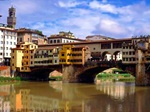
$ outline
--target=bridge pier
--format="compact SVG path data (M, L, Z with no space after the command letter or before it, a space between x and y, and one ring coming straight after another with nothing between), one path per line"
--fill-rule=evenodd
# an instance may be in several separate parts
M136 79L135 84L138 86L149 86L150 84L150 72L148 72L145 64L144 58L145 58L144 54L142 50L137 50L136 54L137 53L138 64L137 62L136 69Z
M65 82L73 82L71 83L75 82L79 82L78 81L77 75L83 70L83 67L80 65L62 65L62 71L63 77L62 81Z

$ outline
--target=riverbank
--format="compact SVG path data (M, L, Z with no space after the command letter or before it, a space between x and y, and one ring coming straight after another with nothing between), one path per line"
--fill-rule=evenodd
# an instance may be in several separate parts
M111 69L104 70L104 71L99 73L99 74L96 75L95 81L96 85L97 83L106 82L112 82L116 81L127 82L134 82L135 81L135 77L128 73L123 71L123 70L116 68L109 68Z
M11 83L21 81L21 78L19 77L12 77L14 78L10 77L0 77L0 84L5 83Z

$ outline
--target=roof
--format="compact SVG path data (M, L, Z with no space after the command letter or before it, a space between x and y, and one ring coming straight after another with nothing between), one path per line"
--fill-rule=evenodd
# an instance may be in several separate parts
M55 48L57 47L53 47L43 48L38 47L37 50L51 50Z
M22 48L11 48L11 50L25 50Z
M87 41L79 42L65 43L60 43L52 44L48 44L38 45L38 47L52 46L56 46L69 45L78 45L87 44L91 44L104 43L108 43L112 42L116 43L123 42L121 43L126 42L131 42L132 40L132 38L125 38L123 39L119 39L109 40L105 40L91 41Z
M0 26L0 30L4 30L9 31L16 32L18 31L12 28L7 27L5 26L6 27Z
M0 66L0 70L4 70L8 69L8 66Z
M18 31L16 32L21 33L34 33L38 34L42 36L46 36L44 35L43 35L41 31L32 29L21 28L16 30Z
M88 46L84 46L80 45L82 46L75 46L72 48L83 48Z
M63 36L61 36L57 35L59 36L49 37L47 38L50 39L54 39L58 38L56 39L60 38L73 40L85 41L86 40L75 38L71 38Z

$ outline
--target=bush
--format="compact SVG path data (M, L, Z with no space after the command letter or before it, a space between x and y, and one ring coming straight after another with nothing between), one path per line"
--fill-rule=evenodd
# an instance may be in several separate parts
M15 78L9 77L0 77L0 82L4 82L15 81L20 81L22 79L19 77L13 77Z

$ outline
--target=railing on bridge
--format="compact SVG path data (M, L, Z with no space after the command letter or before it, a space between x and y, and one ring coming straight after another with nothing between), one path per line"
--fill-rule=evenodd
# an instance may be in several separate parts
M95 66L106 67L112 67L121 66L122 64L122 60L117 61L111 60L113 61L94 61L88 60L85 64L84 66L87 67Z

